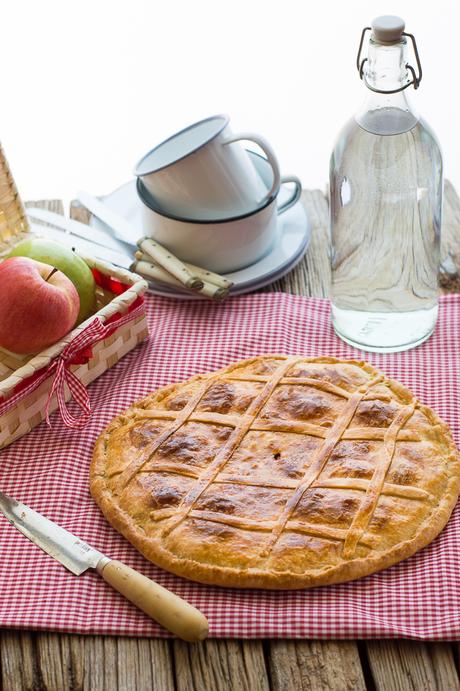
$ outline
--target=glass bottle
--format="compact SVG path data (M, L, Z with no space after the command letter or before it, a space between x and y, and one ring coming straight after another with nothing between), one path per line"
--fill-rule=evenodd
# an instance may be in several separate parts
M345 341L364 350L380 352L393 352L410 348L423 342L434 330L438 312L438 278L443 185L441 152L435 136L427 124L413 111L406 98L406 87L412 84L417 88L422 76L415 39L404 31L404 21L396 17L379 17L363 31L357 63L360 74L369 91L366 101L358 113L342 129L332 154L330 165L330 201L332 257L332 319L336 333ZM417 63L418 74L408 62L406 55L408 37L412 41ZM360 59L365 33L372 28L366 59Z

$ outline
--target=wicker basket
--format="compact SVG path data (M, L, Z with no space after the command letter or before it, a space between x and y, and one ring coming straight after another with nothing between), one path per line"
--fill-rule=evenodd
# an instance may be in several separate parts
M96 281L96 310L94 314L69 333L65 338L36 356L19 356L0 349L0 449L28 432L50 415L58 407L66 427L82 428L88 420L91 410L86 386L113 365L128 352L148 336L148 331L143 296L148 284L137 275L123 269L82 256L91 269ZM24 238L23 230L19 231L16 237L2 236L0 227L0 257L10 250L17 241ZM72 417L65 404L72 396L79 404L81 411L79 417Z

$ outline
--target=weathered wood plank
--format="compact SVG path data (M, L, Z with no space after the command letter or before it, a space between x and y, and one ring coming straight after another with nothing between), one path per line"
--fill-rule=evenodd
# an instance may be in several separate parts
M454 658L453 650L451 644L447 643L427 643L426 648L431 660L438 688L441 689L450 689L453 691L460 689L460 680Z
M2 631L0 641L1 677L1 685L2 691L35 691L40 680L38 676L35 655L33 634L28 632L6 631Z
M174 675L169 641L160 640L127 638L117 638L117 670L118 688L128 691L174 691Z
M45 688L54 691L54 689L74 689L81 688L81 672L77 663L82 657L83 646L80 637L63 636L56 634L36 634L36 652L37 672Z
M327 201L321 191L317 190L303 192L303 200L311 226L311 239L310 244L304 257L294 270L284 277L262 290L279 291L296 294L323 297L328 296L330 281L329 236L328 226L329 222L329 213Z
M441 238L441 256L444 261L447 256L451 258L459 273L460 271L460 199L452 183L446 180L444 188L444 199L443 218Z
M399 641L383 640L381 641L368 641L366 645L370 667L377 691L419 691L436 689L454 691L460 688L459 680L450 644L446 643L425 643L409 641Z
M460 199L453 185L448 181L446 181L444 191L444 203L443 218L441 238L441 246L442 270L440 278L442 290L460 292Z
M39 634L37 638L37 676L43 680L44 687L50 691L60 691L66 689L70 691L111 691L115 689L126 691L174 691L174 678L168 641L146 639L81 636L69 636L54 634Z
M269 665L271 682L273 691L324 691L365 691L366 686L356 643L348 641L272 641L269 645Z
M83 688L98 691L106 691L119 688L116 671L117 667L116 662L116 639L112 637L102 637L93 636L89 637L85 637L84 643L83 660Z
M47 200L45 201L29 201L24 203L24 207L38 207L43 208L62 214L64 213L64 208L63 204L61 200Z
M264 657L263 647L261 641L210 640L203 643L194 645L187 644L180 641L174 641L174 652L176 687L177 691L269 691L270 687Z

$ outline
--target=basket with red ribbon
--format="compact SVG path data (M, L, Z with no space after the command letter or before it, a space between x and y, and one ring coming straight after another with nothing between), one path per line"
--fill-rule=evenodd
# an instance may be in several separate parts
M84 257L93 272L96 283L96 312L57 343L38 354L31 356L22 356L0 350L0 449L22 436L45 419L51 425L50 415L57 408L64 425L71 429L82 429L87 423L91 414L91 401L87 388L89 384L148 336L148 332L143 294L147 288L147 283L137 275L123 269ZM71 398L76 403L70 411L67 403Z

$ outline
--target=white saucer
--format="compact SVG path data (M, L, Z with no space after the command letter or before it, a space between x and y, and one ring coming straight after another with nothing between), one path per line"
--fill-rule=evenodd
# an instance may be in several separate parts
M278 236L273 247L263 258L251 265L238 271L226 274L224 276L234 283L230 293L236 295L252 291L265 286L280 278L290 271L302 258L309 244L311 233L310 225L301 200L278 217ZM129 221L135 227L139 229L138 236L142 237L141 202L136 194L135 180L131 180L103 198L103 202ZM183 291L179 288L170 287L150 280L149 287L150 292L159 295L181 299L196 299L200 296ZM95 227L106 228L100 220L92 216L90 224ZM280 194L280 201L289 194L287 190L281 189Z

